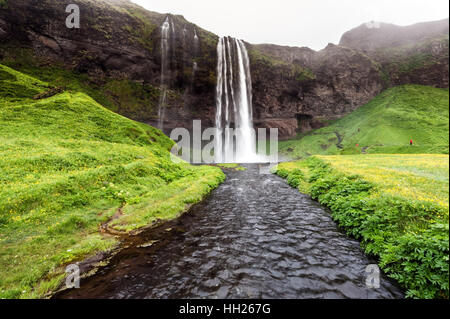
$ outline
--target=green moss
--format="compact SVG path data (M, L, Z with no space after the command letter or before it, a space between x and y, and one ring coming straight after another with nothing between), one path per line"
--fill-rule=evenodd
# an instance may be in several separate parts
M134 26L128 25L124 25L122 28L130 33L130 34L135 40L141 44L148 50L152 53L154 48L153 37L155 31L162 22L164 15L153 12L148 11L137 6L132 5L128 6L129 5L122 7L124 11L132 17L137 22Z
M150 85L131 81L127 79L123 79L121 80L110 80L101 88L101 92L106 96L110 104L114 104L114 101L120 101L119 106L114 111L119 112L117 113L128 115L131 117L138 118L141 116L144 118L150 114L155 113L155 107L158 103L159 96L160 92L159 88L156 88Z
M0 97L9 98L13 97L20 98L31 98L35 95L39 93L39 91L30 88L26 86L15 83L7 82L2 80L1 85L2 83L0 90Z
M0 98L11 99L21 99L26 98L31 99L37 94L42 92L48 88L48 84L34 79L29 78L20 74L20 73L1 66L0 69Z
M294 67L294 76L297 81L301 82L309 80L314 80L316 77L314 73L312 71L305 67L295 64Z
M380 60L388 61L383 66L383 73L388 74L393 74L398 73L401 75L408 74L418 70L432 66L441 63L442 59L448 58L449 36L447 34L437 38L431 38L419 43L408 44L400 47L379 49L376 53ZM444 55L436 55L432 54L432 47L438 43L445 48L446 48Z
M384 83L384 87L388 88L389 87L391 86L391 79L389 73L381 68L379 72L381 78Z
M424 53L416 53L418 54L411 55L404 59L396 61L390 63L387 68L390 70L396 70L401 74L405 74L410 73L415 70L431 65L435 63L432 55Z
M316 78L315 74L309 69L305 67L295 63L291 64L271 56L265 54L255 47L251 46L248 51L249 57L252 63L253 63L265 66L265 67L274 68L284 67L286 69L285 72L300 82L311 80Z
M12 74L8 72L4 71L0 69L0 81L7 81L5 80L11 81L15 81L16 79L16 77Z
M273 67L280 66L290 66L290 64L281 60L267 55L263 53L255 47L253 46L248 49L248 51L249 57L251 61L256 63L260 63L264 65Z

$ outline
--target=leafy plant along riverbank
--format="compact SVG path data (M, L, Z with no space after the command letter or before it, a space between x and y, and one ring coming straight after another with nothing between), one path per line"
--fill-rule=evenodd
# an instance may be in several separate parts
M287 180L290 185L311 196L322 204L330 208L334 219L348 234L358 239L367 253L378 257L380 266L388 276L398 281L407 290L407 296L415 298L449 298L449 211L448 206L449 160L447 155L361 155L357 156L316 156L303 161L279 164L276 173Z

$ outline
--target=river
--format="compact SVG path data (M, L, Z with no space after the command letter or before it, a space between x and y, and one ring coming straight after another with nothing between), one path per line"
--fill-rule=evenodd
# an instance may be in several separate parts
M102 268L93 277L81 280L81 288L63 292L57 298L282 298L403 298L404 294L396 285L382 275L379 289L371 289L366 286L366 266L376 263L364 254L358 242L348 237L339 229L327 210L307 196L290 187L279 176L259 174L258 164L248 164L245 171L226 170L227 180L204 201L176 220L136 236L115 256L107 266Z

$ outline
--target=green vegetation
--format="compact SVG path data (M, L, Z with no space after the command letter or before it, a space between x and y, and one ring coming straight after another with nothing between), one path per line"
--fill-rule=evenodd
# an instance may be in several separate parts
M312 71L305 67L303 67L295 63L293 72L296 80L300 82L310 80L312 80L316 78L315 74Z
M300 161L280 164L276 173L287 180L290 185L311 196L330 209L333 217L348 234L358 239L366 252L378 258L380 266L388 276L398 281L407 291L407 298L449 298L449 159L448 155L449 135L449 99L448 90L416 85L404 85L387 90L365 105L343 118L333 122L328 126L299 136L293 140L280 142L280 151L295 158L310 158ZM406 73L415 68L424 58L407 65ZM408 144L411 138L414 143L413 147ZM332 155L336 156L320 156L316 154Z
M289 63L265 54L258 49L257 47L253 46L251 46L248 50L248 54L250 58L251 61L255 61L255 63L258 63L270 66L289 66Z
M221 168L234 170L239 171L245 171L246 169L246 168L238 164L234 163L227 164L225 163L223 164L217 164L217 166L221 167Z
M387 155L376 154L368 156L360 156L356 155L348 156L333 156L319 157L330 163L332 167L347 174L354 174L363 176L367 181L381 186L384 192L396 196L422 201L430 202L445 208L449 207L449 159L448 155L429 154L407 155L401 155L395 154Z
M280 67L284 67L286 74L293 77L300 82L315 79L316 77L314 73L309 69L298 64L292 63L288 63L282 60L266 54L262 52L255 46L251 46L248 48L248 52L251 62L260 65L267 66L273 68ZM258 72L258 68L253 72Z
M398 73L403 74L408 74L421 69L435 65L440 65L443 59L448 59L449 35L444 33L442 36L434 38L430 38L422 42L416 43L412 43L398 47L392 48L383 48L377 50L376 54L380 60L390 61L383 65L383 73L387 78L388 84L390 81L389 74L394 74ZM443 52L448 53L445 55L439 55L433 54L433 48L437 47L440 46Z
M449 298L449 211L448 206L449 190L449 155L358 155L356 156L330 156L314 157L298 162L279 164L276 174L288 179L290 185L297 187L331 209L333 217L348 234L360 240L365 252L379 258L379 265L388 276L398 281L407 291L407 298Z
M3 8L7 8L7 0L0 0L0 9Z
M118 244L114 237L100 233L99 226L106 222L112 231L128 232L161 220L172 219L200 200L226 178L220 169L212 166L191 166L184 162L178 163L172 162L169 150L174 143L158 130L146 125L127 119L104 108L87 95L79 92L67 91L37 101L32 98L55 88L50 85L0 65L0 284L0 298L30 298L41 297L58 286L64 274L64 266L100 251L108 250Z
M317 154L332 155L344 154L380 153L393 154L397 153L406 154L437 153L448 154L449 136L449 90L416 85L404 85L387 90L365 105L348 115L330 124L329 126L300 135L296 139L280 142L280 152L297 159ZM411 138L414 142L414 146L408 145Z
M146 49L152 52L154 48L154 44L152 40L152 35L156 28L157 29L158 25L162 23L161 19L162 15L152 12L146 10L138 6L133 5L129 6L123 6L122 9L139 22L138 26L134 26L126 25L122 27L129 32L137 42L141 43Z

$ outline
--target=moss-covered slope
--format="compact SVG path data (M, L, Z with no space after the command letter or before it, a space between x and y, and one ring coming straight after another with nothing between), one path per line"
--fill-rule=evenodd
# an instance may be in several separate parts
M184 163L174 163L171 159L169 150L174 143L159 131L147 125L135 122L107 110L83 93L67 91L42 99L34 99L54 90L47 83L31 78L0 64L0 297L40 297L60 283L63 271L60 267L97 252L109 249L118 243L114 237L101 235L99 226L105 222L113 232L127 232L149 225L158 220L172 219L205 196L223 180L224 176L220 169L212 167L194 167Z
M329 126L300 135L297 139L281 142L280 149L284 153L297 158L315 154L343 154L376 153L448 153L449 137L449 90L416 85L404 85L387 90L368 103L352 113L330 124ZM414 146L408 145L412 138Z

